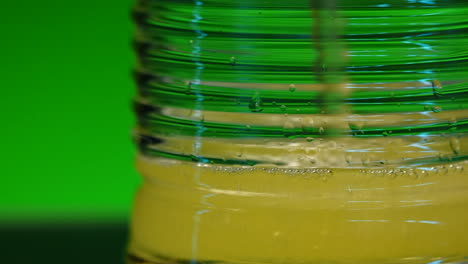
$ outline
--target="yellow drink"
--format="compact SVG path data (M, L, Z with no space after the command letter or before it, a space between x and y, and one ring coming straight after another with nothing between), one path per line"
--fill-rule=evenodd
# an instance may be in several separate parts
M195 163L138 157L137 166L144 179L144 183L137 196L134 211L130 251L136 264L140 258L149 261L141 263L193 262L192 263L209 261L231 263L422 263L461 262L468 253L468 180L465 163L456 163L425 169L296 169L283 168L201 165Z

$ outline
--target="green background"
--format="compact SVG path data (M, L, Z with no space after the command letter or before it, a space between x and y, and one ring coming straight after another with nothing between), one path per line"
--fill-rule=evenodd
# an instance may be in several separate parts
M130 102L134 93L134 88L130 73L134 63L131 42L133 27L130 17L131 1L90 0L70 1L45 0L41 1L26 0L22 1L3 1L0 10L0 83L1 87L0 106L0 166L0 233L1 263L23 264L30 263L90 264L123 263L128 231L128 222L133 195L139 183L139 178L133 167L134 151L131 135L134 121Z
M130 17L130 9L133 3L129 0L99 0L61 1L47 0L39 1L28 0L24 1L4 1L0 10L0 60L0 81L2 94L0 100L1 129L0 133L1 163L0 204L0 221L5 222L85 222L127 221L134 193L139 179L133 167L134 147L131 139L133 116L130 102L135 91L130 73L134 62L131 41L133 27Z

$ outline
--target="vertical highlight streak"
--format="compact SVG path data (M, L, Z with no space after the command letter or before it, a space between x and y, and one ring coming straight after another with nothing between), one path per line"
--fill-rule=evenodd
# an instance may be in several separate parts
M199 225L201 216L205 213L209 213L209 210L199 210L194 214L193 218L193 222L192 241L192 255L190 261L191 264L195 264L198 263L197 257L198 245L198 241Z
M203 18L201 15L201 11L203 4L203 2L199 0L194 0L195 5L192 12L193 18L191 21L191 28L196 33L196 37L193 42L192 56L192 60L196 66L193 78L188 85L200 85L201 81L201 76L205 66L200 60L202 48L201 44L203 39L208 35L201 30L199 23ZM196 211L192 218L193 224L191 247L191 258L190 263L194 264L198 263L198 252L199 232L201 217L204 214L210 212L210 210L205 209L201 209ZM200 158L200 154L202 146L202 134L206 129L203 124L203 122L199 122L197 126L197 130L194 136L194 142L192 152L195 157ZM195 118L202 120L203 104L204 98L197 88L194 93L196 98L195 103L195 108L192 115ZM194 174L194 179L197 185L210 189L212 187L200 181L200 169L197 167ZM200 200L200 204L205 205L212 205L206 200L214 194L204 194Z
M201 10L203 2L199 0L194 0L195 6L192 13L194 18L191 21L191 27L196 34L196 38L193 42L192 56L192 60L196 66L193 78L189 84L190 85L200 85L201 81L201 76L205 66L200 60L202 47L201 46L202 40L208 35L201 30L199 23L203 18L201 15ZM202 119L203 104L204 98L202 94L196 88L195 90L196 102L194 110L192 116L199 119ZM198 130L195 135L195 142L193 148L193 155L198 156L202 145L201 140L202 133L206 130L201 121L198 125Z

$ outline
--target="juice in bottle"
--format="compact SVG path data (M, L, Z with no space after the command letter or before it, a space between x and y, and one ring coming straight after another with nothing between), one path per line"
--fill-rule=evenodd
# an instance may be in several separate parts
M467 236L466 225L468 219L466 190L468 183L462 163L437 168L433 171L417 170L348 170L255 168L212 166L199 166L189 163L149 161L142 157L138 160L140 172L145 176L145 183L139 191L136 201L132 228L133 236L131 249L135 263L198 262L243 263L434 263L462 263L466 255Z

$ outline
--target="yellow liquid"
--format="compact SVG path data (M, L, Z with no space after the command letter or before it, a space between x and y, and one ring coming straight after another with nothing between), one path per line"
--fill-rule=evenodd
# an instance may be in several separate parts
M193 163L155 160L139 157L137 166L145 181L137 196L133 214L130 254L152 263L210 261L232 263L443 263L461 263L468 254L468 176L461 163L437 167L433 170L407 169L394 170L326 169L282 169L215 166L203 166Z

